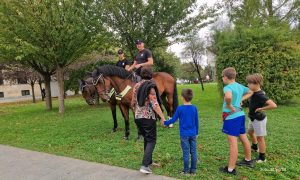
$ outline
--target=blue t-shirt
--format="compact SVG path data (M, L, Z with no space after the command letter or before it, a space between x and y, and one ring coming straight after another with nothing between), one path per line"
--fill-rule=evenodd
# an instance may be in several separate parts
M241 106L240 106L243 95L247 93L249 90L248 88L236 82L229 84L224 87L223 90L224 94L227 92L231 92L232 94L232 103L233 107L238 111L234 113L228 116L227 116L226 120L234 119L235 118L245 115L244 111L242 109L241 111ZM224 100L223 105L223 112L230 112L230 109L226 108L226 103Z
M183 137L190 136L194 136L198 135L198 111L196 106L192 105L182 105L178 107L175 113L171 119L167 121L164 122L164 125L169 126L167 125L175 123L178 119L179 117L179 122L180 136Z

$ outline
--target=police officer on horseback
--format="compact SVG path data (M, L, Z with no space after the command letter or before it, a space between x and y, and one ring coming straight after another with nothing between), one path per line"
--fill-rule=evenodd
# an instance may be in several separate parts
M117 63L116 62L116 66L121 67L127 70L128 71L130 67L131 63L130 62L125 56L124 51L121 49L118 50L119 59Z
M142 67L146 66L148 67L153 65L153 61L152 52L148 49L144 48L144 42L141 40L137 40L136 42L136 46L139 51L136 55L134 61L133 65L128 69L130 71L134 69L136 69L136 75L140 76L141 71Z

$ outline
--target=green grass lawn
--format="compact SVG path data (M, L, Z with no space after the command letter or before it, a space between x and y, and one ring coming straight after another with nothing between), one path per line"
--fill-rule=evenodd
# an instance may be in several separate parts
M115 133L111 132L113 125L110 109L105 104L95 107L88 106L81 97L66 99L66 112L64 116L58 115L57 100L54 100L54 109L50 112L45 111L45 106L43 102L39 102L35 104L27 103L4 105L0 105L0 143L32 150L39 151L91 161L113 165L133 169L139 169L143 153L143 146L142 142L135 142L135 138L137 133L131 113L131 122L130 126L131 130L130 141L123 140L124 132L124 124L119 111L118 114L119 130ZM234 177L238 179L247 177L249 179L299 179L300 169L300 99L298 98L288 106L279 106L277 110L268 111L267 163L263 164L259 164L253 169L238 167L238 176ZM207 179L226 179L231 177L218 172L218 168L226 164L228 157L228 146L226 136L221 133L222 122L221 121L221 106L222 100L218 92L216 84L206 84L204 93L201 91L199 85L179 85L178 91L185 87L193 88L195 96L193 102L199 108L200 125L198 141L199 168L196 178ZM161 163L163 167L154 169L155 174L170 176L182 179L188 179L189 177L180 176L178 172L183 168L183 163L181 159L181 152L178 128L178 123L175 128L171 129L160 127L158 129L158 139L154 154L154 160ZM243 157L242 149L240 144L239 158ZM251 156L256 157L257 153Z

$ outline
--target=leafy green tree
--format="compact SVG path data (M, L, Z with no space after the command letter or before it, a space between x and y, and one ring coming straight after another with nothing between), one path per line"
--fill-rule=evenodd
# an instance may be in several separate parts
M278 1L272 0L223 0L226 9L231 20L235 25L249 27L247 28L254 27L258 27L268 25L273 26L277 26L280 24L290 24L294 23L295 18L300 7L300 0L276 0Z
M198 75L197 76L197 72L196 72L192 62L188 62L190 63L182 63L180 66L180 73L178 77L181 79L186 80L188 80L190 83L195 80Z
M137 51L135 43L136 39L143 39L145 43L146 47L154 51L157 48L163 47L164 48L169 45L167 38L171 38L177 40L194 29L198 29L205 26L213 21L217 14L218 6L211 8L209 8L205 5L198 7L195 0L157 0L153 1L137 0L102 0L99 6L101 7L103 23L114 32L116 41L118 41L123 48L130 52L132 59ZM195 14L192 17L191 14Z
M166 72L170 74L175 77L177 77L180 65L180 60L175 54L170 52L166 52L166 50L160 49L153 53L153 58L155 59L154 70L154 71L159 72Z
M94 46L96 41L104 40L107 34L99 17L99 6L95 6L99 1L87 0L82 1L78 0L69 1L63 0L48 0L40 1L34 0L30 1L24 0L6 0L1 2L0 6L1 12L0 24L1 30L0 38L1 44L0 48L7 54L12 55L14 59L19 60L37 70L42 74L46 72L50 75L56 72L59 92L59 112L64 114L64 69L77 60L82 55L90 50ZM46 85L49 80L45 77L44 78Z

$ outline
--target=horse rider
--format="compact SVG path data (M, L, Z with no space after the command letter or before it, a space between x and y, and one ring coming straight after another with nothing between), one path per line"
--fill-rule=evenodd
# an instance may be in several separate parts
M146 66L148 67L152 67L153 65L153 61L152 52L144 47L144 43L142 39L141 41L140 39L136 41L136 46L139 51L136 55L133 63L128 70L130 71L134 69L136 69L136 74L139 78L138 79L138 82L141 78L140 79L141 73L141 68Z
M130 67L131 63L130 62L125 56L125 54L123 50L121 49L119 49L118 52L119 59L117 63L116 62L116 66L121 67L128 71Z

